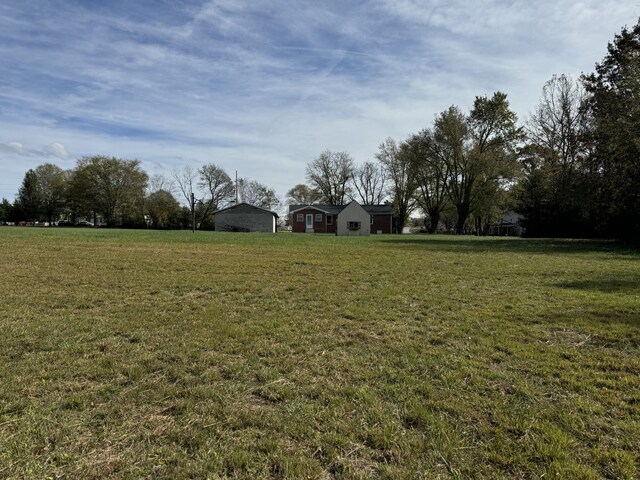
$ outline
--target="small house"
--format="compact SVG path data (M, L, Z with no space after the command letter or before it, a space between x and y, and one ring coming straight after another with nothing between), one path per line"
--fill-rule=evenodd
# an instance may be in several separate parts
M290 205L289 210L292 232L297 233L331 233L341 235L355 235L388 234L393 232L393 208L388 205L360 205L356 200L346 205Z

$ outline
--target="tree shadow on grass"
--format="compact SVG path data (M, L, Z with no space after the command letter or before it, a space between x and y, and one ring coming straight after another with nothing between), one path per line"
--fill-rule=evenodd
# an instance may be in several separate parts
M590 279L586 280L570 281L561 282L553 284L553 286L565 289L588 291L596 291L606 293L633 293L640 294L640 276L633 278L621 278L617 275L616 277L598 278Z
M546 324L554 330L563 330L587 333L596 330L601 343L614 344L623 344L627 347L637 348L640 344L640 312L633 309L609 309L602 306L586 305L579 311L550 311L538 318L539 322ZM629 328L622 334L618 327Z
M575 292L576 296L580 292L586 294L576 307L583 311L577 314L573 308L569 311L556 311L551 314L558 321L574 322L579 319L594 322L598 324L625 324L640 328L640 275L627 272L619 272L615 274L600 275L574 280L567 280L553 283L549 286ZM636 331L634 342L640 341ZM594 296L593 293L605 295ZM613 294L617 297L607 297Z
M414 235L410 236L396 236L385 238L381 242L411 248L435 251L440 251L474 253L489 252L551 254L570 254L595 252L600 253L612 253L617 255L632 256L640 258L640 251L631 249L614 241L600 240L552 239L535 239L494 237L450 236L439 236Z

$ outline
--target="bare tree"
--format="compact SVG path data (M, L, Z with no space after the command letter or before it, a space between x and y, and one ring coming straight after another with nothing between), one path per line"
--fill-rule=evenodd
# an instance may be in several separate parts
M526 130L529 142L523 151L522 160L525 176L520 186L519 208L526 218L525 222L528 234L544 236L572 236L595 231L594 225L602 222L594 222L594 213L603 199L593 194L594 186L593 180L601 176L602 172L595 173L591 149L594 145L592 119L586 107L589 101L581 83L574 83L569 76L562 75L552 77L544 86L539 103L527 121Z
M200 228L211 216L213 212L231 200L234 195L234 187L230 177L222 168L214 164L207 164L196 170L189 165L180 170L174 170L171 175L179 191L189 208L192 218L192 229Z
M234 198L234 185L228 174L220 167L214 164L208 164L203 166L198 170L199 176L198 187L205 192L205 197L201 200L202 204L201 213L201 222L203 222L215 211L223 206Z
M547 160L557 164L563 169L571 171L585 156L588 152L584 138L589 126L585 106L586 94L581 84L564 75L555 75L544 86L540 101L535 111L530 117L527 123L527 133L530 140L535 144L544 148L547 154Z
M270 188L259 182L247 179L248 178L241 178L238 182L238 188L241 201L265 209L274 209L279 206L280 202L274 189Z
M386 173L384 166L376 164L375 162L367 161L354 171L353 185L358 194L361 203L367 205L380 205L386 196Z
M190 166L188 165L181 170L173 170L171 174L174 181L182 197L185 201L189 208L192 221L192 229L195 233L196 225L196 193L195 189L198 176L198 172Z
M161 174L154 174L149 178L148 189L149 194L159 191L165 191L173 193L176 189L175 183L172 179L165 176Z
M195 195L196 181L198 177L198 172L190 166L188 165L181 170L173 170L171 173L172 179L174 180L180 195L189 206L194 195Z
M415 197L416 183L415 174L411 160L405 149L401 148L392 138L387 138L384 142L379 145L379 151L376 155L377 160L381 163L388 175L390 184L389 191L396 218L396 233L401 233L403 228L411 213L416 207Z
M328 204L335 205L343 205L350 193L350 188L349 184L353 177L354 169L354 162L350 155L346 152L333 152L329 150L325 150L315 159L307 165L306 171L309 182L322 193L324 199Z

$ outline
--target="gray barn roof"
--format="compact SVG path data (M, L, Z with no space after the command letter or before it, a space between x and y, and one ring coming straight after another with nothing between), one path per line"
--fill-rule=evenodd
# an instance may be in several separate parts
M248 207L267 213L271 214L278 218L278 214L272 211L246 203L247 202L244 202L229 206L225 208L217 210L218 211L213 212L214 215L219 213L224 212L242 207Z

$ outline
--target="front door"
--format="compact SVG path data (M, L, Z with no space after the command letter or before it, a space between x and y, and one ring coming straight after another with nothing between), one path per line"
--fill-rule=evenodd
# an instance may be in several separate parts
M306 230L309 231L313 231L313 214L307 214L306 217Z

